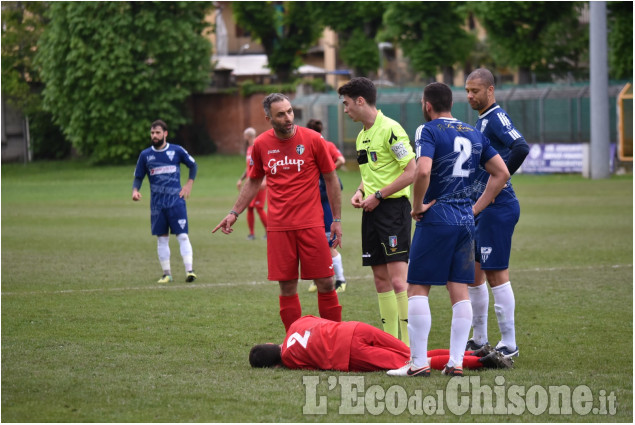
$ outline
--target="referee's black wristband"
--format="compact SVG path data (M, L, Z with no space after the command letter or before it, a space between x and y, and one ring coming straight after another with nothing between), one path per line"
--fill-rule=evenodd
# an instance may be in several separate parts
M357 191L360 191L362 194L362 196L365 196L365 192L360 188L358 188Z

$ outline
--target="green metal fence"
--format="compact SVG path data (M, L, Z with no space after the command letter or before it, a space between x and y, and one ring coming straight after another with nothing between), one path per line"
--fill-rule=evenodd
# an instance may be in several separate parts
M588 83L573 86L548 85L533 87L513 87L497 89L495 93L497 102L508 112L514 124L529 143L582 143L590 141L590 104ZM352 156L355 150L354 143L362 124L353 122L343 112L343 105L335 92L297 97L292 101L298 117L297 124L304 125L312 117L323 121L325 138L336 143L346 156ZM417 127L423 123L420 100L423 89L396 89L379 88L378 93L377 106L386 115L400 122L412 140ZM453 89L454 104L452 111L454 117L473 125L477 119L477 112L470 109L465 91L461 89ZM617 142L617 114L616 99L625 84L609 84L609 91L611 143Z

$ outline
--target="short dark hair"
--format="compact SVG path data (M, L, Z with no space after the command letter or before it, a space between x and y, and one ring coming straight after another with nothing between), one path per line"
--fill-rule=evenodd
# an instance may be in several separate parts
M491 71L485 68L478 68L470 73L466 78L466 82L475 79L481 79L485 83L487 87L491 86L495 86L496 81L494 76Z
M316 119L312 119L307 123L306 127L315 131L319 133L322 133L323 127L322 122Z
M159 119L157 120L155 120L151 125L151 129L157 127L161 127L163 131L167 131L168 129L167 124L163 121Z
M274 344L260 344L252 347L249 354L249 362L252 367L257 368L261 368L274 367L282 364L281 353L281 346Z
M271 117L271 104L274 103L286 100L290 102L289 98L285 95L280 93L270 93L263 101L263 105L265 113L267 117Z
M424 101L430 103L434 111L438 113L445 112L450 112L452 107L452 92L449 86L443 83L435 82L427 85L424 89Z
M348 96L352 99L355 99L359 97L363 97L367 104L374 106L376 104L377 90L373 82L369 79L365 77L356 77L340 87L338 91L339 96Z

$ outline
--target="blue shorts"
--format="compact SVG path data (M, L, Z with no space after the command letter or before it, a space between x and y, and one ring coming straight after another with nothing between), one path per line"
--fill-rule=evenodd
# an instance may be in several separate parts
M425 224L417 223L411 246L407 280L409 284L432 285L446 285L448 281L468 284L474 282L474 253L473 242L474 227L470 225Z
M331 238L331 231L330 231L333 220L332 209L331 211L330 205L327 198L327 200L322 202L322 206L323 210L324 218L325 231L326 237L329 243L329 247L332 247L334 241Z
M151 208L151 229L152 235L156 235L158 236L168 234L169 230L173 234L177 234L188 233L188 225L186 205L185 201L180 198L171 207L161 208Z
M520 213L519 203L517 201L500 204L491 204L477 216L475 218L475 260L479 262L482 270L503 270L508 269L511 250L511 245L514 229L519 219Z

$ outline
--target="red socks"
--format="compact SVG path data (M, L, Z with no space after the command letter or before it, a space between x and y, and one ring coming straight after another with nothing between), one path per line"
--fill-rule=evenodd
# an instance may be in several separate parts
M325 293L317 292L318 304L318 308L321 319L322 318L338 322L341 322L341 315L342 307L339 303L338 297L336 291L332 290L331 292Z
M437 354L430 356L430 351L436 351L440 352L449 350L432 350L427 352L430 359L430 368L437 370L443 370L445 366L448 362L450 357L449 355ZM462 367L473 370L483 368L483 365L476 356L466 355L463 359Z
M292 323L301 317L302 313L301 304L297 293L290 296L279 296L280 316L285 327L285 332L288 330Z
M342 307L339 303L337 292L334 290L328 293L317 293L318 303L318 308L320 317L337 322L341 322L341 315ZM280 316L287 332L291 324L301 317L302 310L298 294L288 296L279 295Z

